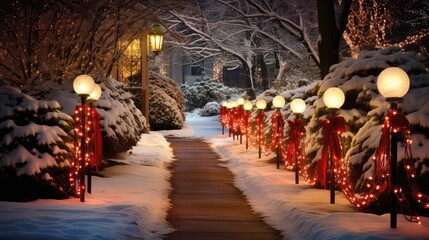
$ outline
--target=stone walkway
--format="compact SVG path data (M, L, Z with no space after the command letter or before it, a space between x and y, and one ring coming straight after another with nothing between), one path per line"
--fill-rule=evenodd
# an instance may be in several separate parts
M261 218L254 214L242 194L233 184L233 175L227 168L219 166L219 156L211 149L209 145L199 139L191 138L171 138L170 141L177 161L173 162L172 169L173 173L172 180L173 191L171 196L172 202L172 208L169 212L168 220L177 231L170 234L166 237L173 240L178 239L194 240L201 239L208 240L212 239L223 240L244 239L248 240L257 239L281 239L281 235L276 231L264 223Z

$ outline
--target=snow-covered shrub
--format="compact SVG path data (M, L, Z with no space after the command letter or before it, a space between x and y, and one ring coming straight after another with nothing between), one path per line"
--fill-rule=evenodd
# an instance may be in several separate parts
M427 150L429 146L429 127L428 123L429 103L429 76L417 55L411 52L403 52L394 46L376 51L363 51L357 59L349 58L331 68L331 73L327 75L321 85L317 99L313 105L314 111L313 117L308 126L310 132L307 139L307 154L313 160L320 159L322 132L320 126L320 121L326 118L328 114L321 98L324 92L330 87L336 86L342 89L346 96L346 101L340 113L346 120L346 132L342 134L343 140L343 150L350 165L350 175L356 186L357 190L363 187L364 180L371 176L374 169L374 164L371 157L378 145L381 135L381 126L383 119L390 105L378 92L376 85L377 75L387 67L398 66L407 72L411 81L410 91L404 96L404 101L399 107L410 122L413 141L412 149L418 171L419 181L421 182L428 179L429 173L428 163L429 157ZM398 157L402 158L404 149L399 147Z
M212 116L219 115L220 113L220 104L217 102L210 102L206 104L203 109L200 109L199 114L201 116Z
M150 77L149 92L149 110L150 108L149 118L150 128L153 130L180 129L183 125L185 117L184 112L184 99L180 89L176 83L172 80L166 77L159 75L155 75Z
M202 108L209 102L219 102L226 99L230 98L231 95L239 93L236 88L230 88L222 84L207 78L202 77L193 83L187 83L180 85L185 99L185 105L186 111L191 111L197 108Z
M96 82L100 82L99 84L102 90L102 94L100 98L94 105L101 116L100 125L101 125L103 145L103 157L111 158L122 152L126 151L136 144L144 130L145 120L140 110L135 106L130 93L124 90L124 84L119 82L112 78L95 77ZM73 92L72 81L68 79L47 97L58 101L65 112L73 117L75 105L80 105L80 101L76 94Z
M71 137L73 129L73 119L62 111L59 103L55 101L39 101L28 95L22 93L17 89L3 86L0 91L0 200L27 201L42 198L66 198L73 193L69 183L68 174L73 148L73 138Z

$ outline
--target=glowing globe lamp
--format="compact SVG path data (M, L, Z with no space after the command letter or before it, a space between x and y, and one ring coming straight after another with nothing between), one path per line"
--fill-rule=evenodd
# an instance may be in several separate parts
M244 106L245 100L244 98L241 98L237 99L237 101L238 105L242 106L243 104Z
M92 91L87 99L87 101L92 102L96 102L101 96L102 92L101 87L97 84L95 84L94 87L93 91Z
M232 103L232 101L228 101L227 103L227 107L228 109L232 109L233 108Z
M231 104L233 108L238 107L238 105L237 101L233 100L232 102L231 100Z
M337 109L338 109L344 104L345 100L345 96L343 91L339 88L335 87L330 87L332 88L327 89L323 95L323 99L324 103L328 108Z
M396 67L388 67L382 71L379 75L377 79L377 87L381 95L388 99L391 98L400 98L404 96L407 92L410 86L410 80L406 72L400 68Z
M267 104L265 100L264 99L260 99L256 101L256 108L260 110L261 110L265 109Z
M74 90L79 96L88 97L94 89L95 83L92 77L84 74L85 75L80 75L74 79L73 86Z
M227 101L221 101L220 105L223 107L227 107L228 103Z
M299 99L295 99L291 102L290 107L293 113L297 114L301 114L305 111L306 107L304 100L297 98Z
M279 96L274 97L273 102L273 106L276 108L282 108L285 104L285 100L282 96L278 95Z
M247 100L246 100L243 106L244 108L244 110L248 111L252 110L253 106L253 103L251 101Z

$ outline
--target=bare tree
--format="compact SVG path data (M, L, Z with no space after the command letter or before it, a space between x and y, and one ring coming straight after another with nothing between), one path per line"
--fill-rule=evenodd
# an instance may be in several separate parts
M278 73L285 73L279 69L285 66L284 61L307 61L311 59L316 67L319 63L318 55L315 45L317 35L315 29L316 24L315 11L304 11L303 3L299 1L257 0L246 1L242 0L227 1L221 0L201 1L195 0L194 9L190 12L170 11L171 15L167 17L170 28L182 33L187 38L186 42L181 41L175 42L175 45L180 46L190 55L198 56L196 60L223 55L232 56L239 61L247 73L251 86L255 89L254 74L256 67L261 68L263 82L267 81L266 63L277 63ZM309 24L308 19L315 20ZM268 86L265 82L264 88Z
M157 15L173 7L177 7L180 1L171 2L167 0L163 1L123 0L99 1L95 0L79 1L38 0L32 1L18 0L16 1L2 1L0 7L0 17L2 21L0 28L0 81L5 84L12 85L22 88L38 86L48 86L50 81L60 81L65 78L70 78L82 73L95 73L105 76L111 71L112 65L122 53L124 49L118 49L118 39L131 38L140 33L142 28L148 27L151 22L157 20Z

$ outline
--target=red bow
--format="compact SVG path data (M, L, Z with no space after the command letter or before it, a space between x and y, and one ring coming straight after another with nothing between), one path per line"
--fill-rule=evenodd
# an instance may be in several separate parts
M316 171L320 181L323 187L326 187L326 173L329 148L330 150L333 164L337 167L341 164L342 152L341 146L338 134L345 131L345 122L343 117L336 116L323 122L323 134L324 132L322 154L321 158L318 162Z
M286 155L286 159L285 163L288 165L292 166L294 163L294 159L296 156L296 151L298 151L301 147L301 143L302 137L305 133L306 131L302 120L298 119L296 119L292 121L288 120L288 124L290 128L290 133L288 149Z

